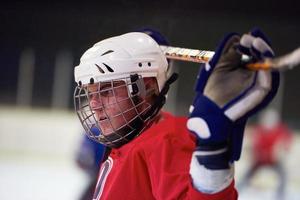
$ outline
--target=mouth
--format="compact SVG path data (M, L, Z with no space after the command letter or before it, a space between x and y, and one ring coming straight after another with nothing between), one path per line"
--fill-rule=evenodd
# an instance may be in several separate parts
M100 117L99 120L99 121L103 121L109 119L107 117L103 116L104 117Z
M98 121L98 123L101 128L101 129L105 130L112 129L112 126L110 122L109 123L109 118L108 118L104 116L102 117L100 117Z
M102 112L96 112L94 113L96 118L98 122L101 122L108 119L108 117Z

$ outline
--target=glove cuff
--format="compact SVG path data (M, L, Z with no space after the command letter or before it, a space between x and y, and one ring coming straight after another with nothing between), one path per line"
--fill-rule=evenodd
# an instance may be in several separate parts
M234 175L234 164L228 164L229 167L225 169L220 169L216 170L210 169L203 165L199 163L199 162L196 155L194 155L198 153L196 152L195 151L192 157L190 168L190 174L192 179L193 185L197 190L203 192L203 193L212 194L219 192L225 189L226 188L232 183Z

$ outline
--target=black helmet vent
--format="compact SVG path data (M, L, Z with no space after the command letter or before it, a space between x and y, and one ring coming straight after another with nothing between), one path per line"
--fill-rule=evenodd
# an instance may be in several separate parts
M95 64L97 67L100 73L105 73L105 72L99 65Z
M107 69L109 72L114 72L114 71L111 67L104 63L102 63Z

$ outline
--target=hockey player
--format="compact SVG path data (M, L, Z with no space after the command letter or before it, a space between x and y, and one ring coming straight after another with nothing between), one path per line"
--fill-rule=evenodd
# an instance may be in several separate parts
M251 150L252 152L252 161L251 165L249 169L245 174L238 185L239 192L246 186L248 186L250 181L258 171L262 168L269 167L277 173L278 177L278 184L276 190L275 198L272 199L285 200L286 176L285 163L292 140L292 132L288 127L280 118L280 116L277 110L269 108L260 116L258 125L254 126L252 134L251 132L252 146Z
M170 85L178 78L176 74L169 75L168 63L157 42L161 41L162 36L152 31L145 33L133 32L101 41L86 51L81 58L80 63L75 69L75 79L78 84L74 94L75 108L81 122L89 137L113 149L110 155L101 167L93 200L103 199L107 200L114 199L157 199L162 200L175 199L230 200L237 199L237 193L234 187L234 161L239 159L241 150L244 128L248 117L269 103L276 93L279 82L278 73L269 71L251 71L245 68L245 63L241 62L241 54L248 54L253 62L273 56L273 52L264 34L256 28L249 33L242 36L234 33L228 34L220 43L213 58L200 71L196 85L196 96L191 106L189 117L177 117L160 111L165 102Z

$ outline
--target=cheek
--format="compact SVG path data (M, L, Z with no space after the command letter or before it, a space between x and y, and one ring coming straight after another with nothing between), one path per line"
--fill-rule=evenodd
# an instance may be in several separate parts
M126 100L126 101L119 102L118 105L118 109L117 109L119 113L123 112L122 113L120 117L124 118L128 121L129 121L134 117L138 114L137 113L135 107L134 107L132 102L130 100Z

